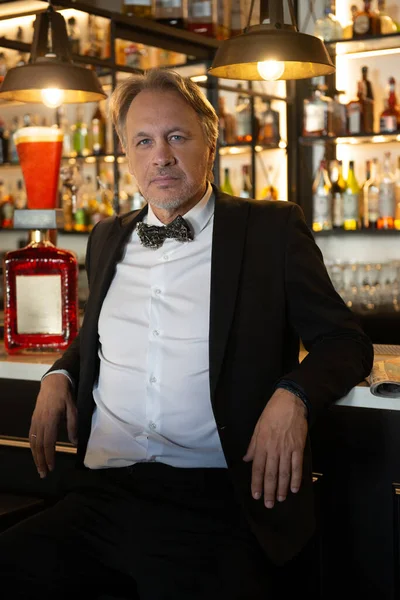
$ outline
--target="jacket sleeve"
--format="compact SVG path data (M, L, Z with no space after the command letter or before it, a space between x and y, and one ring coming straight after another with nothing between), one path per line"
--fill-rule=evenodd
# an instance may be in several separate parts
M287 305L290 322L297 332L308 354L298 367L286 374L283 379L292 381L305 393L312 412L312 420L324 408L345 395L355 386L369 375L373 362L373 346L370 340L362 330L352 312L334 289L324 264L322 255L304 219L302 211L297 205L293 205L288 218L285 266L285 278Z

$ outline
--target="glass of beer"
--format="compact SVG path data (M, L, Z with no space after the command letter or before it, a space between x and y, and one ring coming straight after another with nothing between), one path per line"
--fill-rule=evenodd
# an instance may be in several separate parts
M61 160L63 143L63 132L58 128L39 126L19 128L14 134L14 138L25 183L28 209L52 209L57 208L60 164Z

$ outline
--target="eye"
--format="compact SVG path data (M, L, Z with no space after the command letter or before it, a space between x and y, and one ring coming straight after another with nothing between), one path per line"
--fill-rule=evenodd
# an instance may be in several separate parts
M185 138L182 136L177 134L170 136L170 140L175 141L183 141Z
M140 140L137 144L137 146L142 146L149 145L147 144L151 142L151 140L147 138L145 139Z

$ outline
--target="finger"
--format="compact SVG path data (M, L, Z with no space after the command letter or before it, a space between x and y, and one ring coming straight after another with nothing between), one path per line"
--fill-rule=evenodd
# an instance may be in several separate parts
M54 469L55 457L55 448L57 436L58 427L58 423L57 421L50 425L47 426L44 431L42 450L42 454L41 458L45 466L46 470L52 471Z
M291 480L291 470L292 466L291 461L291 455L285 455L280 457L279 464L279 469L277 485L277 499L279 503L285 500L287 496L290 482Z
M73 445L77 445L77 410L74 404L69 402L67 405L66 417L67 419L67 427L68 437L70 441Z
M38 470L38 465L36 455L36 444L37 434L36 432L37 428L33 422L32 421L31 426L29 432L29 442L32 455L36 467Z
M264 480L264 503L267 508L271 508L274 506L276 495L278 477L279 465L279 457L277 454L269 453L267 459L265 467Z
M256 446L256 441L257 437L254 433L253 435L245 455L243 458L244 461L249 461L253 460Z
M47 466L43 450L43 436L44 438L43 428L37 425L35 429L35 433L30 434L30 441L32 452L37 470L41 478L45 477L47 473Z
M292 493L297 493L300 488L302 480L303 460L303 452L297 451L292 452L292 461L291 459L292 466L291 481L290 488Z
M266 459L266 451L261 448L263 447L257 444L254 453L252 468L252 476L251 489L253 498L257 500L261 497L263 489L264 476Z

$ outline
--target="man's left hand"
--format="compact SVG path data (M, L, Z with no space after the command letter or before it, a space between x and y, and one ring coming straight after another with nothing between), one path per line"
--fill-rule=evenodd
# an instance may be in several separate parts
M253 461L251 489L253 498L258 499L264 494L264 503L267 508L273 508L276 499L281 502L286 499L289 490L295 494L300 488L302 477L303 454L306 441L308 428L307 419L307 410L301 399L287 390L278 388L270 398L257 423L249 446L246 454L242 459L246 461Z

